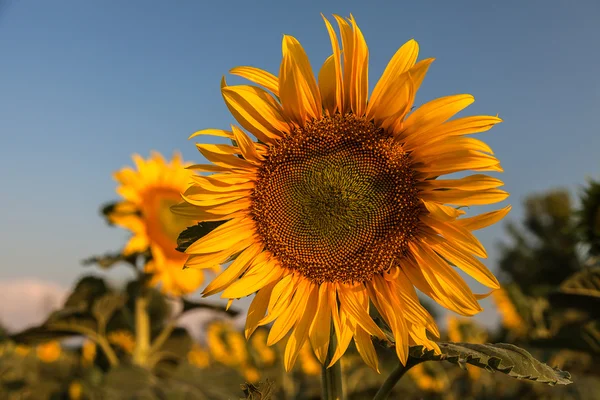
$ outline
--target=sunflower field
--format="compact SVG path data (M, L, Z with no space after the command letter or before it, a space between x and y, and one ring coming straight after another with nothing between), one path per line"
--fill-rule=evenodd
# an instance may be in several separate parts
M184 160L180 153L133 155L129 166L114 168L115 197L99 203L101 216L114 232L127 232L130 238L118 249L103 249L81 261L87 273L74 284L61 307L51 312L42 323L17 331L0 331L0 399L81 400L110 399L280 399L284 400L337 399L600 399L600 182L589 179L575 198L567 189L532 194L523 201L525 213L522 222L510 218L511 205L495 206L510 196L497 176L504 170L490 146L475 136L503 122L496 114L456 116L475 102L471 94L452 94L418 103L414 100L435 58L419 58L420 45L413 39L401 45L369 92L369 47L354 16L323 18L331 49L320 69L314 71L303 47L294 36L283 35L280 69L274 73L252 66L237 66L228 72L249 82L231 85L224 76L219 87L233 125L214 128L201 127L191 136L199 153L195 160ZM492 273L478 231L494 224L504 224L508 239L498 244L498 274ZM488 299L500 316L499 326L482 325L474 318ZM106 275L127 268L133 277L117 286ZM467 283L468 277L487 289L476 294Z

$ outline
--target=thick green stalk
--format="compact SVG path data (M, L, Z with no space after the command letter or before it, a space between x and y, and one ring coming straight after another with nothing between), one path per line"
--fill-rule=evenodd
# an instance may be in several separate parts
M142 293L136 298L135 305L135 346L133 354L133 363L140 366L145 367L146 366L150 351L150 321L147 308L148 308L148 297Z
M423 361L418 359L409 357L405 366L400 363L398 365L391 373L380 388L373 399L374 400L383 400L387 399L394 387L397 383L408 370Z
M328 353L325 364L322 367L322 371L321 375L322 379L322 398L325 400L344 400L343 382L342 377L341 363L339 359L334 365L329 368L327 368L336 350L337 344L334 326L332 323L330 330L330 340L328 349Z

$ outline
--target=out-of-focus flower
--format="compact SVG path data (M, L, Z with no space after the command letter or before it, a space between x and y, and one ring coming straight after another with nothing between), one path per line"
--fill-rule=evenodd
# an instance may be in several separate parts
M208 351L200 345L195 342L191 350L188 352L187 357L189 363L199 368L207 368L210 364L210 355Z
M69 386L68 391L69 396L69 400L80 400L82 397L82 393L83 391L81 383L77 381L73 381Z
M517 310L507 291L504 289L497 289L492 294L492 298L501 317L501 321L503 326L518 335L524 335L527 331L527 324L520 315Z
M250 341L252 347L256 352L258 356L260 363L264 366L270 366L274 364L276 359L276 354L275 350L267 345L267 337L268 331L264 329L260 329L255 332Z
M60 357L62 350L60 343L57 341L49 341L49 342L36 346L36 355L42 362L49 363L55 362Z
M86 367L91 366L94 362L96 356L97 348L96 344L92 340L87 340L82 344L81 355L81 361L83 366Z
M127 353L132 354L135 347L135 341L134 337L132 333L126 330L119 330L117 331L113 331L108 334L108 341L113 344L119 347Z
M162 292L173 295L180 295L192 292L204 282L204 271L182 268L188 256L176 250L178 235L189 226L195 225L196 219L171 213L170 207L180 201L182 192L186 190L192 178L192 173L186 168L179 154L174 154L172 162L166 162L159 153L153 152L149 159L145 160L138 155L132 156L138 170L127 167L113 174L119 184L117 191L125 200L117 204L109 216L110 221L129 230L134 234L124 249L124 255L145 251L149 246L153 258L146 266L146 272L153 274L151 284L160 284ZM216 269L219 262L214 262Z
M466 218L464 210L454 207L492 204L507 199L508 193L498 189L504 183L479 171L503 171L488 144L465 135L486 131L502 120L494 116L473 116L449 120L475 101L469 94L452 95L428 102L413 111L415 96L433 59L417 60L419 45L412 39L401 47L392 59L369 97L368 92L368 46L355 20L336 17L342 38L326 20L333 52L323 65L316 80L306 54L296 38L283 36L283 57L278 77L255 67L238 67L230 71L262 86L228 86L223 78L221 90L225 103L242 128L257 138L257 142L236 125L229 130L207 129L193 135L214 135L231 139L235 144L197 144L197 148L213 165L197 165L195 170L213 175L193 177L194 183L184 194L184 202L172 208L175 212L201 221L227 221L188 247L187 267L201 269L230 262L233 254L240 254L203 292L205 296L219 293L231 300L257 293L249 309L245 333L248 338L258 326L274 322L268 337L269 346L287 337L284 362L288 372L308 339L322 364L327 356L332 321L340 342L330 363L334 363L344 354L352 339L365 362L378 371L378 361L371 337L387 338L368 313L374 305L392 330L398 359L405 364L409 345L419 344L439 352L437 345L426 334L440 335L434 320L419 302L415 287L445 307L467 317L482 311L478 300L453 266L460 268L482 284L495 289L500 286L496 278L477 257L486 257L486 250L471 232L502 220L511 207ZM439 179L446 175L471 170L479 173L459 179Z
M302 372L308 375L319 375L321 372L321 365L315 356L310 346L310 342L305 342L298 356Z
M31 349L29 346L18 344L15 348L14 350L16 354L22 357L26 356L30 353Z
M450 382L446 373L442 367L441 369L437 363L426 362L417 365L408 370L408 374L413 380L420 390L437 393L442 393L450 387Z

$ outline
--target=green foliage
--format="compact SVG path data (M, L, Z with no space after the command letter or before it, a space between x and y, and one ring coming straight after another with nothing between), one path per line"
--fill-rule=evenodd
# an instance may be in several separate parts
M431 350L424 350L422 346L413 346L410 350L411 357L426 361L448 361L459 365L464 368L466 363L485 369L491 372L497 371L517 379L524 379L552 385L560 384L564 385L572 383L570 373L549 366L537 360L527 351L514 345L501 343L491 344L456 343L443 342L438 344L442 353L437 355Z
M177 239L177 245L178 243L177 251L184 252L192 244L209 233L227 221L204 221L206 222L201 222L194 226L189 227L182 232Z
M529 295L545 295L568 277L582 268L583 263L579 256L577 248L578 244L577 223L569 194L565 191L554 191L546 194L530 196L525 201L525 216L522 229L513 223L508 223L507 232L513 241L510 245L502 245L502 253L499 264L501 270L507 281L518 284L523 292Z
M585 189L581 199L582 207L579 213L579 221L578 226L582 235L582 239L589 247L589 255L596 257L600 256L600 182L592 180L590 180L588 187Z
M245 395L245 399L250 400L271 400L273 396L273 391L274 383L268 379L264 382L260 382L257 386L250 383L241 384L241 388Z

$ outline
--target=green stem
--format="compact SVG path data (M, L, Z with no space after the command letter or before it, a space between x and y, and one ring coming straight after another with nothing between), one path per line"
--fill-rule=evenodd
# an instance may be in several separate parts
M67 324L55 323L51 329L70 331L81 334L87 337L98 345L103 351L112 367L119 365L119 360L109 343L105 336L99 334L93 330L84 327L78 326L74 326Z
M391 373L387 378L376 394L373 400L383 400L387 399L394 387L397 383L408 370L414 366L422 362L422 360L415 358L409 357L405 366L400 363L398 365Z
M133 363L142 367L146 367L150 349L150 322L147 310L148 304L148 299L145 293L140 293L139 297L136 298L135 305L135 346L133 354Z
M334 326L332 324L330 328L330 338L327 357L325 363L322 367L322 371L321 375L322 381L322 398L325 400L344 400L341 364L340 360L339 360L329 368L327 368L332 359L336 349L337 344Z

